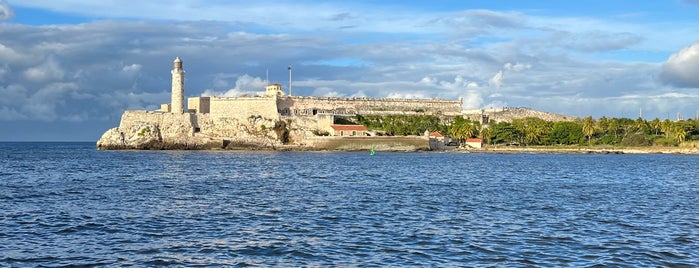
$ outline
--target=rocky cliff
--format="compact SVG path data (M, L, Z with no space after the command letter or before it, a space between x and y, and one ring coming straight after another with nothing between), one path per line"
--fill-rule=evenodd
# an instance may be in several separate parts
M97 149L201 149L220 146L213 141L200 136L199 137L194 135L195 128L192 122L192 114L177 114L147 111L125 111L118 127L110 129L104 133L97 143Z

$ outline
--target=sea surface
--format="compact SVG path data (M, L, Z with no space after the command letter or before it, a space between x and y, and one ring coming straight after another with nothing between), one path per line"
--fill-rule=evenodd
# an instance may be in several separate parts
M699 155L605 155L414 153L318 152L169 151L96 151L93 143L0 143L0 267L122 266L270 266L283 267L488 266L507 267L538 266L693 267L699 265Z

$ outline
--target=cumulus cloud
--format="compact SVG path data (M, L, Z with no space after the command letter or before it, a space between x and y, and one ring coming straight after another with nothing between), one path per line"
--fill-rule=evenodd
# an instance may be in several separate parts
M498 89L502 86L503 72L504 71L500 70L489 80L489 84L490 86L495 88Z
M333 97L344 97L346 96L342 93L337 91L329 87L318 87L313 91L312 95L314 96Z
M19 60L23 57L22 56L12 48L6 46L1 43L0 44L0 59L4 62L14 62Z
M208 89L203 92L200 96L232 97L238 97L244 95L251 96L264 94L265 87L267 83L261 78L257 77L253 77L249 75L245 74L246 75L239 76L235 82L235 87L229 89L224 91L217 91L212 89ZM217 83L221 84L220 78L216 78Z
M0 20L7 20L13 17L14 15L14 11L9 7L8 2L7 0L4 0L0 1Z
M670 56L668 60L662 65L662 71L660 76L663 81L668 84L680 87L695 88L699 88L699 41L690 46L682 49L681 51Z
M29 80L33 82L40 82L48 80L59 80L63 78L64 74L63 70L56 61L50 58L38 66L32 67L24 71L24 76Z

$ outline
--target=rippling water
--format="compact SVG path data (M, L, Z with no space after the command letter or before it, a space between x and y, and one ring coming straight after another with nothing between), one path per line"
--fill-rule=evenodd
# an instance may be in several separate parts
M480 266L695 266L699 264L699 155L565 155L422 153L365 153L136 151L95 151L93 143L0 143L0 266L153 266L164 265L187 266Z

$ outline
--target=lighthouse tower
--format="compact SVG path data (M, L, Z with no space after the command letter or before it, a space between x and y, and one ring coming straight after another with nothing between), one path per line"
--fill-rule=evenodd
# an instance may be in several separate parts
M171 112L174 113L180 113L180 114L184 112L184 80L185 72L182 67L182 61L178 56L174 61L174 66L171 72L172 76L172 85L171 108Z

